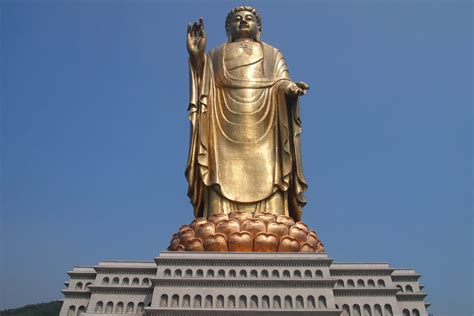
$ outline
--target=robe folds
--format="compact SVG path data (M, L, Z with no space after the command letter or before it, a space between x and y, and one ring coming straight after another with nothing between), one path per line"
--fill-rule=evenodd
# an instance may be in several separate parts
M190 100L188 109L191 128L189 156L185 174L189 184L188 195L194 208L195 217L202 216L206 217L215 213L243 210L238 206L252 206L252 211L269 211L276 214L283 214L299 220L302 208L306 203L304 196L307 186L302 170L300 140L301 125L298 97L287 97L282 88L290 80L285 60L279 50L263 42L237 42L224 44L210 51L205 57L202 74L198 75L190 62ZM269 205L278 205L279 210L272 209ZM280 204L270 204L277 200Z

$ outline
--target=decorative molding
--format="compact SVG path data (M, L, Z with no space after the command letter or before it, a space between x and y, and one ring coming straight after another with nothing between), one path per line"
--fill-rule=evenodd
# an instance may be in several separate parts
M162 308L151 306L153 307L146 307L145 310L147 316L179 316L220 315L296 315L315 315L316 312L317 315L340 316L341 312L339 309L327 308L329 309L311 308L290 308L292 309L284 308L279 309L267 308L234 308L230 309L224 308L190 308L185 310L181 308Z
M337 297L344 296L395 296L399 289L395 288L353 288L349 289L333 288L334 296L339 296Z
M80 292L68 290L64 290L60 291L64 294L66 300L67 299L71 298L76 299L85 299L89 300L91 296L91 292L87 291L88 292Z
M97 274L95 273L73 272L69 272L67 273L71 278L71 280L91 280L91 281L95 280Z
M329 267L333 260L329 259L308 259L294 260L282 259L278 260L264 259L235 259L231 260L223 259L208 259L194 258L190 259L186 258L181 259L161 258L159 257L155 259L158 267L165 266L172 266L176 268L193 266L200 267L240 267L244 266L253 267L278 267L282 268L287 267L312 267L314 268Z
M333 288L337 280L325 279L289 279L291 280L283 279L239 279L241 278L231 279L227 278L221 279L173 279L151 278L152 282L155 287L163 286L168 287L229 287L233 288L238 287L255 287L259 288L263 287L274 288L284 288L289 287L293 288L297 287L304 288Z
M391 273L395 270L393 269L334 269L330 268L330 275L333 276L391 276Z
M113 267L103 267L97 266L93 268L97 271L97 274L120 275L124 274L131 275L142 275L144 276L155 275L157 271L157 268L135 268Z
M392 275L392 281L395 282L417 282L421 275L417 274L413 275Z
M103 294L101 293L120 294L150 294L154 291L152 286L140 286L118 285L89 285L89 290L93 293L98 293Z
M423 301L427 294L425 293L419 292L421 293L397 293L396 295L397 301Z

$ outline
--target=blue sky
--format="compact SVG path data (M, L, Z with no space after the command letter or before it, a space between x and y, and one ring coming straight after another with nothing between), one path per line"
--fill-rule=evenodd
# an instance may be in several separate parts
M200 1L118 1L19 1L0 2L0 121L1 179L0 308L60 299L66 272L76 265L94 265L104 259L151 260L167 247L170 236L180 225L192 221L192 210L187 198L184 171L187 156L189 125L187 118L188 76L185 40L187 23L203 16L210 49L225 40L224 19L231 7L244 3L256 6L263 17L263 40L280 49L286 57L293 80L309 82L311 90L302 100L303 133L302 138L304 171L310 185L303 220L317 230L333 260L345 262L388 262L394 267L414 267L421 275L434 315L472 315L473 252L472 217L472 3L468 1L271 1Z

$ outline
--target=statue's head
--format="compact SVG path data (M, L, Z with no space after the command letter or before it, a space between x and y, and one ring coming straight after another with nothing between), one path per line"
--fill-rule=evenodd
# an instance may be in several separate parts
M250 39L258 41L260 40L260 35L262 27L261 18L259 14L256 9L250 6L240 6L232 9L228 14L226 18L226 32L230 43L238 39Z

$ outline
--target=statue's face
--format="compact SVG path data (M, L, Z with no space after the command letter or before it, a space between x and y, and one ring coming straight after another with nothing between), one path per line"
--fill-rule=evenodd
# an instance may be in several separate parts
M251 39L256 40L259 31L258 29L258 25L256 17L250 12L246 11L239 11L234 14L231 20L229 27L229 32L233 42L235 39Z

